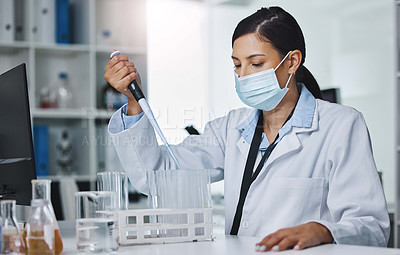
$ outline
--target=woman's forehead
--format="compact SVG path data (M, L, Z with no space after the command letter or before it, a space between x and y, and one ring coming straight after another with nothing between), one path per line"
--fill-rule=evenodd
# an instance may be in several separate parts
M241 36L234 41L232 55L233 57L240 58L247 57L256 54L263 54L267 56L274 55L275 55L273 51L275 51L270 42L266 40L261 40L260 36L254 33L250 33L252 34L248 34Z

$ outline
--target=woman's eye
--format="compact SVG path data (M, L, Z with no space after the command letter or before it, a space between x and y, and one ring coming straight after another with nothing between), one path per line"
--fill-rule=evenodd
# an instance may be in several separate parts
M234 68L238 68L242 66L239 64L238 65L234 65Z
M263 65L263 63L259 63L261 64L252 64L252 66L257 67L259 67Z

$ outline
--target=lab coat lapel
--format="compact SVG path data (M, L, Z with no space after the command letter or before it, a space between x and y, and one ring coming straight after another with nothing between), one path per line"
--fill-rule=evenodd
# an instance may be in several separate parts
M246 159L249 152L250 148L250 144L247 143L242 136L241 136L237 143L236 144L239 149L239 151L243 154Z
M289 153L300 149L302 146L297 136L296 132L292 131L284 137L283 137L282 141L279 142L276 147L272 152L264 167L265 168L267 167L279 158Z
M299 128L293 127L293 129L290 133L283 137L281 141L277 145L275 149L272 152L269 158L266 162L259 175L260 176L268 169L273 162L284 156L288 154L302 149L302 144L298 136L299 133L311 133L318 129L318 115L317 104L316 106L313 119L312 126L308 128Z

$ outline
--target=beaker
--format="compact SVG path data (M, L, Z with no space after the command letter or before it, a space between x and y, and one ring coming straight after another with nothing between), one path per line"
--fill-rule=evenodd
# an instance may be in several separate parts
M76 232L77 250L85 252L110 252L118 250L119 241L119 237L117 225L117 219L116 192L106 191L89 191L87 192L79 192L75 193L76 211Z
M2 219L1 234L1 254L25 254L25 250L24 243L20 234L15 216L15 210L16 200L4 200L0 202Z
M35 179L31 181L32 183L32 198L33 200L38 199L43 199L49 201L48 206L51 214L53 218L54 228L55 234L54 232L55 240L55 253L56 255L60 254L63 250L63 243L61 234L60 229L57 222L54 211L51 201L51 180L45 179Z
M122 210L128 210L128 181L127 176L125 172L115 171L106 171L97 173L97 187L98 191L112 191L117 193L117 209Z
M48 200L42 199L35 199L31 201L31 211L30 211L26 227L27 237L27 243L28 255L55 255L55 225L54 218L50 210L50 204Z

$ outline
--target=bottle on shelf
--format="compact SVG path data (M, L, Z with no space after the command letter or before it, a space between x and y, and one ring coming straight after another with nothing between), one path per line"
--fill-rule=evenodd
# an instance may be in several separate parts
M123 106L127 102L127 98L123 94L118 91L107 82L104 86L102 90L102 108L109 110L114 110L118 109Z
M55 88L46 86L45 86L40 89L39 98L40 104L40 108L44 109L55 108L57 107L56 96L56 92Z
M0 254L19 254L21 255L25 254L25 245L19 231L16 218L15 217L15 212L16 200L4 200L0 202L0 207L2 219L1 230L1 243Z
M63 129L58 137L56 147L56 164L57 174L62 175L71 175L72 173L73 155L72 140L71 133L68 129Z
M68 74L65 72L60 72L58 76L59 80L58 78L56 88L57 94L56 92L57 98L56 96L57 107L63 109L68 108L72 108L73 106L73 95L69 82L68 78Z
M63 249L63 243L60 231L55 215L53 207L51 203L51 195L50 197L51 191L51 180L43 179L36 179L32 180L32 199L35 200L44 200L48 201L48 203L42 206L46 206L52 218L52 223L54 226L55 252L56 255L57 255L61 253Z
M55 255L56 248L55 235L55 222L50 210L50 204L48 200L44 199L33 199L31 202L31 208L28 219L26 227L27 237L27 255Z
M106 46L111 45L111 30L109 29L101 29L98 33L97 44L99 45Z

